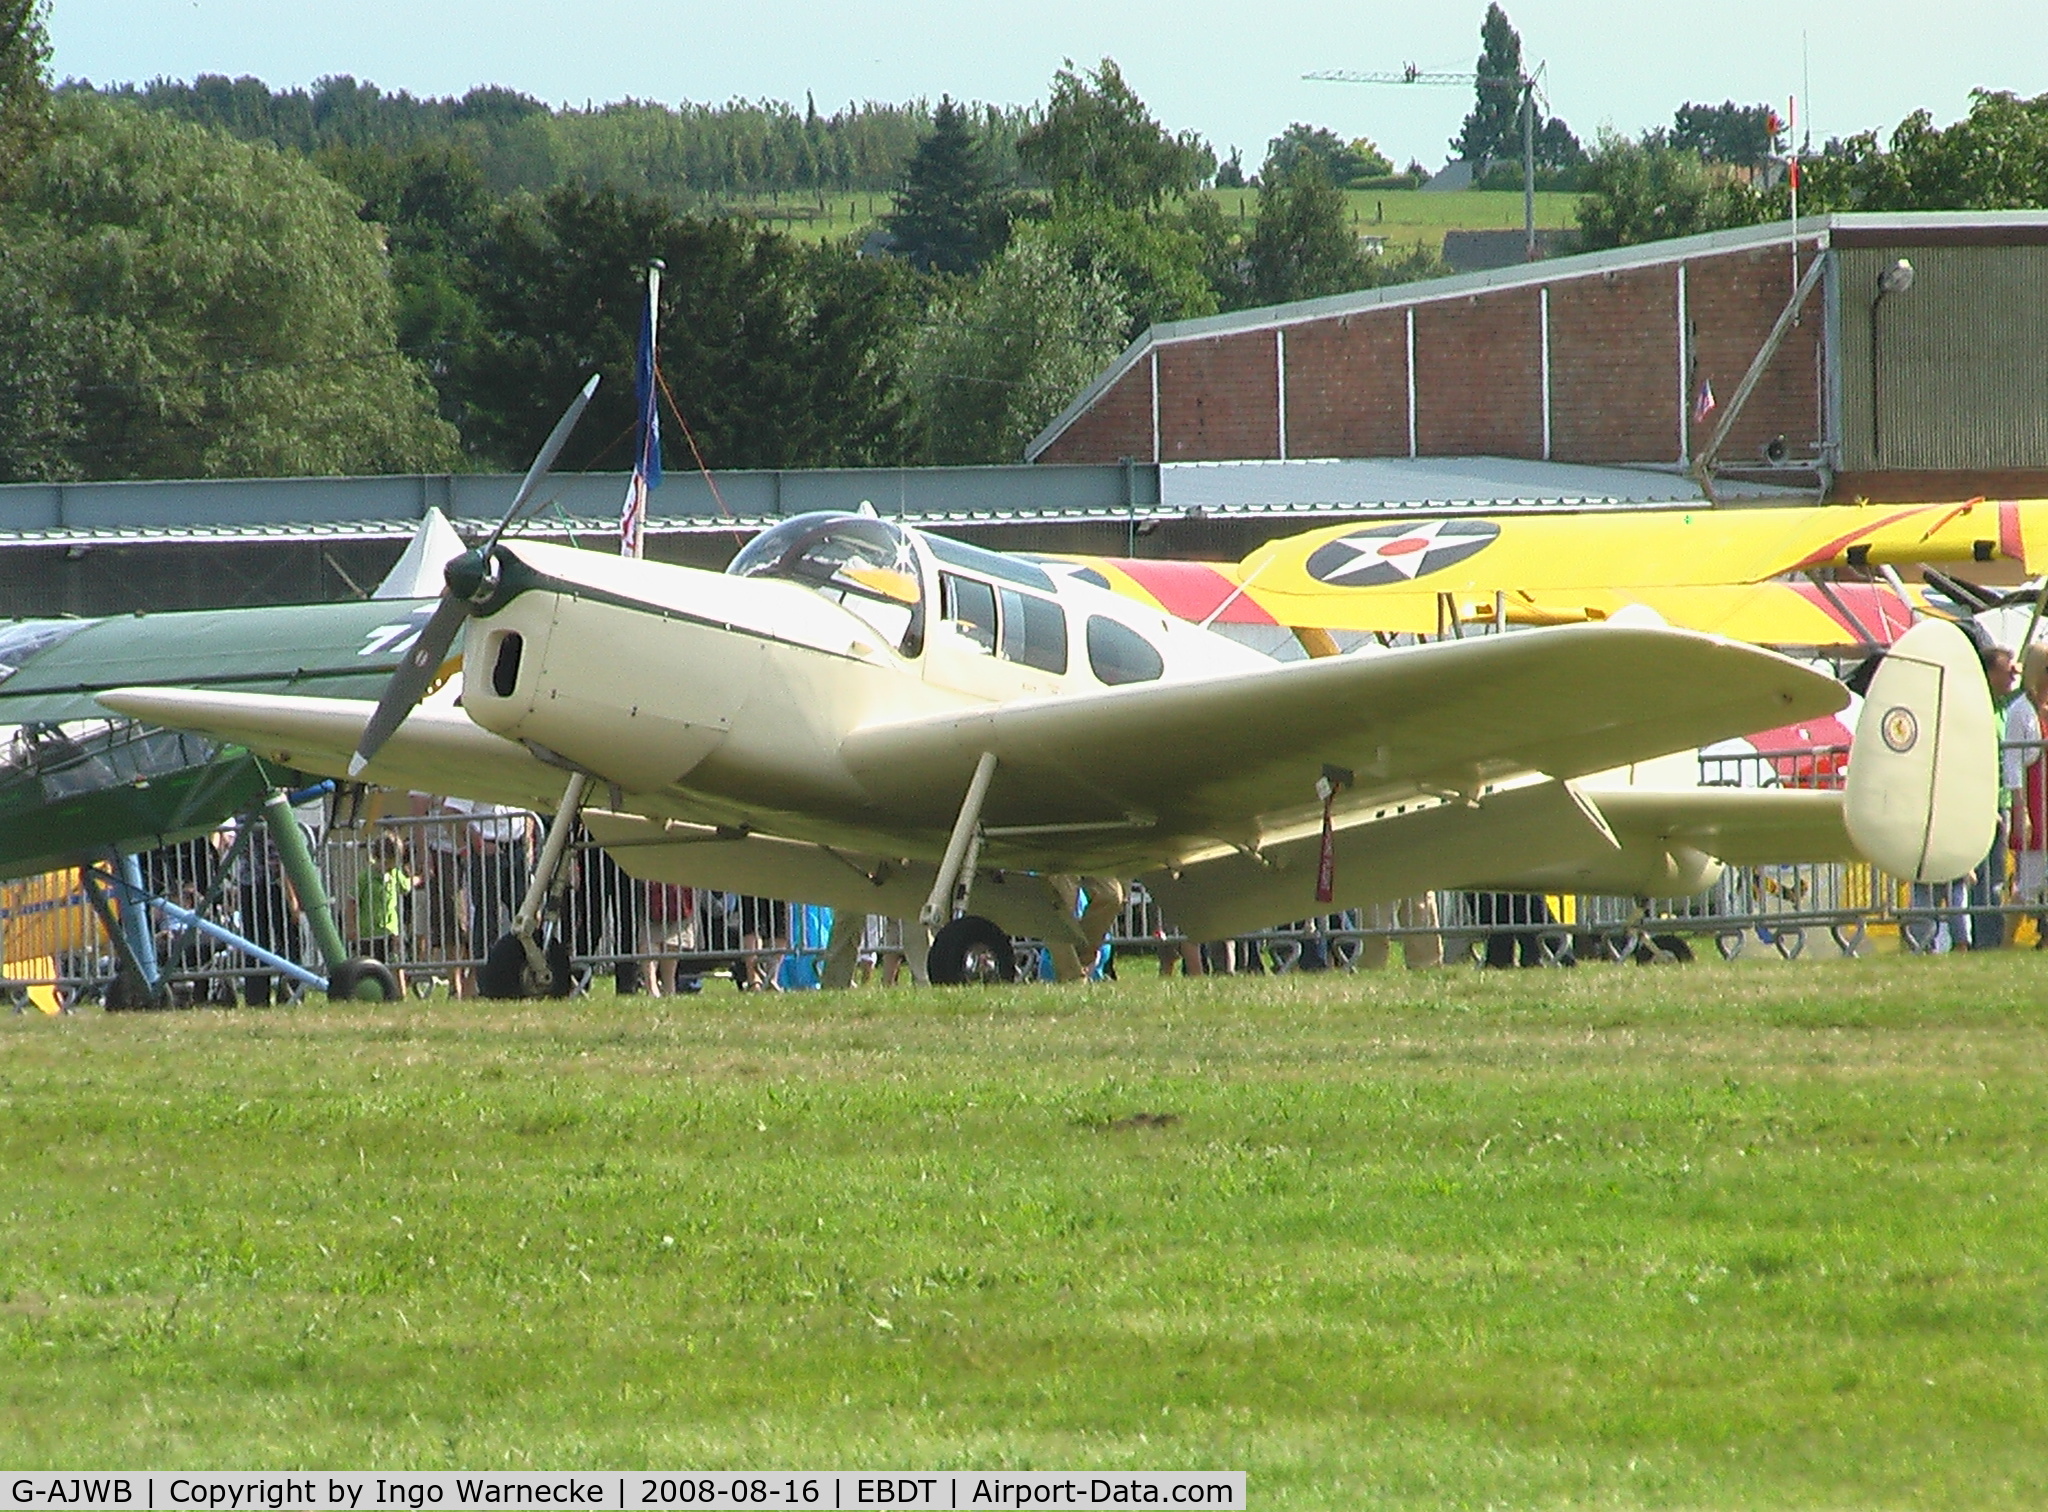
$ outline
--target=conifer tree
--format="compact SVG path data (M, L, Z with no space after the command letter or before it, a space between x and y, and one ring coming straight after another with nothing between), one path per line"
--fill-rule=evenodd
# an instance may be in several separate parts
M1481 26L1482 50L1476 66L1475 105L1450 145L1460 158L1484 166L1500 157L1519 156L1521 89L1523 69L1521 38L1496 0L1489 5Z
M884 220L899 252L921 271L960 274L973 273L1003 245L1007 229L999 200L965 110L943 96L934 116L933 131L920 144L908 168L904 187L896 196L896 210Z

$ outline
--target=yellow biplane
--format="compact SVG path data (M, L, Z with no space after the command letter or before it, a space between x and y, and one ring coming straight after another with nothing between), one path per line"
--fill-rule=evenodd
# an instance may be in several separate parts
M1900 581L1898 567L2015 562L2029 572L2048 562L2048 500L1973 501L1921 505L1691 506L1626 512L1440 516L1331 526L1267 543L1236 564L1105 558L1074 559L1085 577L1185 619L1203 623L1280 626L1294 630L1318 653L1317 632L1447 635L1473 624L1552 625L1604 620L1630 606L1642 605L1670 625L1763 645L1831 649L1888 646L1931 606L1920 589Z

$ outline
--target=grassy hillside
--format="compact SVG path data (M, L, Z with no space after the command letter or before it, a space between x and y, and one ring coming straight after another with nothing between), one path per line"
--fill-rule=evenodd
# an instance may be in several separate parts
M1428 192L1400 191L1347 191L1353 222L1361 235L1386 235L1391 250L1422 242L1439 251L1446 229L1520 229L1524 220L1521 194L1495 191ZM755 215L765 223L811 240L864 234L893 208L890 196L878 193L768 196L726 207ZM1537 225L1545 230L1575 226L1576 194L1543 192L1536 197ZM1230 217L1249 220L1256 217L1258 192L1251 190L1209 190Z

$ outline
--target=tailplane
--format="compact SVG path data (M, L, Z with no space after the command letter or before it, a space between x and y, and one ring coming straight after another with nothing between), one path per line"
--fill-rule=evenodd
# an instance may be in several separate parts
M1857 726L1846 783L1844 819L1852 842L1862 854L1891 875L1918 881L1945 881L1965 875L1984 859L1994 833L1999 776L1995 716L1976 647L1952 622L1927 619L1910 630L1889 649L1871 681Z

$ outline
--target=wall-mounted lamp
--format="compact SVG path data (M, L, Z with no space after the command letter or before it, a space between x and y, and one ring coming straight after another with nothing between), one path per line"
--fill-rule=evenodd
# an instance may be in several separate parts
M1911 290L1915 281L1915 270L1908 259L1900 256L1879 271L1870 309L1870 371L1872 460L1881 464L1881 405L1879 343L1879 309L1888 295L1901 295Z

